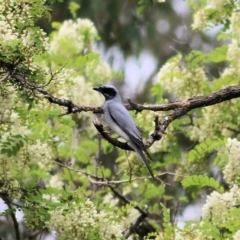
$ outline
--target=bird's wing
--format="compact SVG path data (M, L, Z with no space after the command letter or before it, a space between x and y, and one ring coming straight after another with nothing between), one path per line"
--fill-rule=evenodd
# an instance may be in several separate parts
M107 107L110 115L112 119L121 129L121 130L127 134L132 144L132 146L142 161L144 163L153 179L155 179L152 171L143 153L143 151L148 155L150 159L151 159L150 155L144 147L140 133L136 126L134 121L132 117L126 108L121 104L112 103L108 103Z
M128 111L123 105L119 103L120 104L113 103L109 103L108 106L108 110L113 120L129 137L131 141L132 141L142 149L143 147L142 139L139 131L136 126L134 121L132 117Z

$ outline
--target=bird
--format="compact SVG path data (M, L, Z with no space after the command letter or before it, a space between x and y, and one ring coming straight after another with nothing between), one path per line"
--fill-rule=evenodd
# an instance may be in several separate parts
M145 152L152 161L152 159L150 155L145 148L142 139L141 135L133 119L133 118L129 112L125 107L122 102L122 100L118 91L114 86L110 85L105 85L98 87L94 87L93 90L100 92L105 98L105 102L103 106L104 117L106 122L112 130L128 142L129 142L133 149L144 164L148 170L154 181L155 179L154 175L144 154Z

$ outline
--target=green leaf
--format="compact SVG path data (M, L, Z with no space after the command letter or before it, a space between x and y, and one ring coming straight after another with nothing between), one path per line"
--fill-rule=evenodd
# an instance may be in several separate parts
M67 126L74 126L75 124L75 122L73 121L71 116L70 115L66 115L62 117L61 116L60 121L61 123Z
M171 234L172 236L173 231L171 223L170 210L167 208L161 203L160 204L161 208L162 206L163 214L163 224L165 232L170 239Z
M211 187L215 189L220 192L222 192L224 191L223 187L220 186L219 182L218 182L212 178L207 177L209 176L199 175L195 175L193 176L189 176L183 179L181 182L184 188L186 188L194 186L203 187L207 187L205 186Z
M7 148L2 148L1 151L2 154L7 154L8 150Z
M12 150L11 149L7 149L7 156L10 157L13 155Z
M60 115L61 111L61 109L59 108L54 108L56 109L51 109L48 113L50 118L51 117L55 117Z
M143 14L146 9L146 6L140 6L137 11L138 14L141 15Z
M1 213L0 212L0 216L7 216L11 215L11 214L16 212L16 209L14 208L9 208L7 209Z
M68 7L73 18L76 19L77 17L77 10L80 9L80 5L75 2L70 2Z
M139 0L138 5L144 5L145 4L145 0Z

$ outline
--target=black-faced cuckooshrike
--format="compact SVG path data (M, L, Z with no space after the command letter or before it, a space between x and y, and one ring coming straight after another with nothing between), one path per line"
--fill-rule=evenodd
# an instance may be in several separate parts
M104 115L106 121L112 130L118 134L124 139L128 141L143 163L144 163L153 179L155 179L152 171L143 152L145 152L148 156L151 160L151 158L144 146L139 130L138 130L132 117L128 111L123 104L120 96L117 89L113 86L109 85L105 85L100 87L94 87L93 89L103 94L105 98L105 102L103 107Z

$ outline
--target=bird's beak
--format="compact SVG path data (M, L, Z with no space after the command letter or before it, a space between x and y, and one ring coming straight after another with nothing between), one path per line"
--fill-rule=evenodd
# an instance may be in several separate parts
M94 87L93 90L97 91L102 92L102 88L100 87Z

